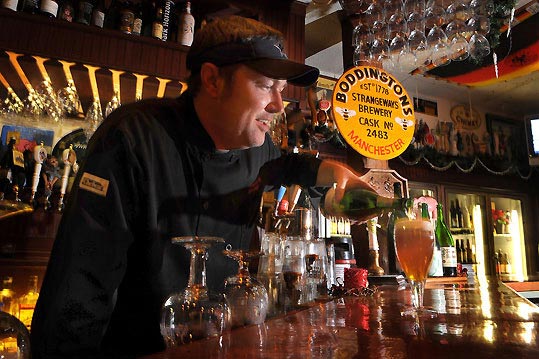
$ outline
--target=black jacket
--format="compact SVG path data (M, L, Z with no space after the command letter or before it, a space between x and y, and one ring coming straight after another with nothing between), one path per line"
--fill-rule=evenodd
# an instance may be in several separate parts
M88 145L86 158L79 171L57 234L32 323L32 344L34 359L61 357L127 357L164 350L159 328L161 305L170 294L186 286L189 272L189 256L187 250L171 243L171 237L197 234L223 237L226 244L214 246L210 251L207 267L208 286L214 290L222 289L224 278L238 270L235 263L221 254L224 246L247 249L255 226L263 190L282 184L298 183L307 186L314 186L319 163L318 159L296 155L281 156L268 135L264 144L259 147L222 153L216 152L213 142L196 117L191 95L187 92L178 99L149 100L123 106L108 117L98 129Z

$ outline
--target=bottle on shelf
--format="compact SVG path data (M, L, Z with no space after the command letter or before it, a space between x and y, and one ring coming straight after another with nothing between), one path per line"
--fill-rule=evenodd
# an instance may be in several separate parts
M449 277L457 276L457 255L455 246L455 242L450 232L445 223L443 215L443 208L442 204L438 203L437 208L437 216L435 230L435 234L436 240L441 249L442 258L443 274L445 276L451 276Z
M0 3L0 8L4 8L9 9L13 11L17 11L19 0L1 0Z
M506 265L504 262L504 255L501 249L499 249L497 253L497 256L499 264L499 273L501 274L505 274L506 272Z
M345 189L343 197L339 202L335 202L335 187L328 190L322 203L322 212L327 218L328 216L348 218L352 221L361 223L377 216L385 210L396 209L406 209L411 200L406 198L391 198L382 196L371 190L357 188Z
M390 274L397 274L402 272L402 270L396 256L394 234L394 226L397 219L406 217L406 210L402 208L396 208L390 213L388 220L387 229L387 233L388 269ZM399 182L394 182L393 186L393 190L394 198L399 199L403 198L402 191L402 184Z
M57 0L41 0L40 5L40 14L47 17L52 18L56 18L58 14L59 6L59 4Z
M76 14L76 22L87 25L90 25L93 10L94 6L94 0L79 0L78 3Z
M193 41L195 25L195 20L191 12L191 5L190 1L187 1L184 10L181 14L179 20L179 24L177 36L177 41L182 45L187 46L191 46Z
M456 228L458 227L457 216L455 207L455 203L452 199L450 202L450 227L452 228Z
M461 208L459 204L459 200L457 199L455 199L455 207L457 226L458 228L462 228L463 226L463 214Z
M464 262L464 260L462 244L461 240L457 240L459 239L455 240L456 246L455 246L457 257L457 263L459 263L463 264Z
M69 22L73 22L73 21L75 17L75 9L72 1L70 0L62 0L59 5L59 8L57 17L62 20Z
M9 276L5 276L2 280L2 290L0 291L1 305L1 311L8 313L15 316L18 314L15 293L13 290L13 277Z
M503 261L505 266L505 270L507 274L511 274L512 273L512 269L511 264L508 258L508 254L506 253L504 253L503 257Z
M163 6L163 2L159 1L155 1L157 2L154 2L153 11L152 25L151 36L152 38L160 40L163 40L163 14L164 10L162 4Z
M463 224L462 222L463 227L469 230L473 229L472 228L471 221L471 217L468 208L466 199L463 203L462 210L462 214Z
M465 247L466 257L467 263L471 264L475 262L474 257L473 251L470 245L470 242L468 238L466 241L466 249Z
M30 329L32 318L37 300L39 295L38 286L38 275L31 275L29 279L27 292L20 297L18 302L19 314L18 316L21 322L29 329Z
M131 2L127 0L120 4L118 26L119 30L126 34L132 34L134 25L135 15L134 9Z
M139 3L134 6L134 17L132 34L137 36L141 36L142 33L143 21L142 7L141 3Z
M119 17L120 6L121 6L120 2L116 0L111 0L111 1L105 13L104 28L109 29L114 29L114 30L118 29Z
M22 0L19 4L19 11L26 12L26 13L35 14L39 13L39 0Z
M99 0L96 5L92 10L91 25L96 26L102 28L104 27L105 21L106 9L104 0Z

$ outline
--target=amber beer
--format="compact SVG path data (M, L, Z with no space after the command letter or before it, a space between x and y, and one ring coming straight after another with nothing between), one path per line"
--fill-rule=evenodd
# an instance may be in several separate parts
M395 221L395 244L398 260L408 279L416 281L422 281L426 280L433 254L434 246L434 233L431 221L420 219L414 219L402 218Z

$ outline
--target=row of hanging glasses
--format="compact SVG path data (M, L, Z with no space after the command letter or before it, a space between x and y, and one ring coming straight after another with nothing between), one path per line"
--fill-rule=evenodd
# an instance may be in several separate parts
M73 118L78 117L82 110L80 99L75 86L73 82L69 81L66 87L56 91L49 80L44 80L34 87L29 87L27 97L21 100L13 90L8 89L6 98L0 102L0 116L2 116L4 122L20 126L31 127L41 124L49 123L58 125L62 125L64 119L69 117ZM83 127L88 139L93 134L101 122L115 109L121 106L118 94L116 92L107 104L103 113L99 98L94 99L90 105L85 115L85 121Z
M359 24L353 29L352 44L355 49L353 57L354 65L373 63L380 63L387 71L409 72L417 68L442 66L454 61L461 61L470 57L478 60L488 55L491 50L489 42L486 37L490 30L489 16L493 13L494 7L493 0L453 0L372 0L367 8L359 13Z

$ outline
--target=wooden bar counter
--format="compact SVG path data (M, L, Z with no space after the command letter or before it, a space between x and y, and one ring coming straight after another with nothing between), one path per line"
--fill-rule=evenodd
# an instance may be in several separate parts
M519 295L496 278L475 279L471 281L453 284L444 283L427 285L425 292L425 305L438 311L436 318L422 318L418 320L401 316L400 312L403 307L410 304L410 288L386 285L378 286L372 296L348 296L323 303L318 303L308 308L269 319L263 326L251 326L239 328L226 333L222 337L203 340L144 357L148 359L201 358L412 358L513 358L539 358L539 308Z

